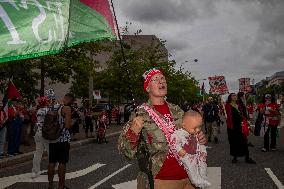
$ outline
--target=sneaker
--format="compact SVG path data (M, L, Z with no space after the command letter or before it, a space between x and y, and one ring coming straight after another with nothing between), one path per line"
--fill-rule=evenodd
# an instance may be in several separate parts
M262 148L261 152L262 151L263 152L267 152L267 149L266 148Z
M253 159L249 158L250 159L246 159L245 162L249 164L256 164L256 163Z
M33 172L32 171L31 178L33 179L39 176L38 175L38 174Z
M271 148L271 151L277 151L277 148Z

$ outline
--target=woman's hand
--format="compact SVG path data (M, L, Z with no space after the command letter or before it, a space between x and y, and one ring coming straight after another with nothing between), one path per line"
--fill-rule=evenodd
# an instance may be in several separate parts
M204 145L207 143L207 140L204 133L201 131L197 134L198 142L199 144Z
M134 133L139 134L141 131L143 127L143 123L144 123L143 117L139 116L138 116L134 118L131 126L131 129Z

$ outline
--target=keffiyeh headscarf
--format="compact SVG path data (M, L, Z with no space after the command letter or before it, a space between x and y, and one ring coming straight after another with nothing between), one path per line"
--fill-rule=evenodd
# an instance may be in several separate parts
M47 89L45 92L47 97L49 98L47 99L53 100L57 99L56 98L55 94L54 89Z
M41 106L43 106L47 104L49 100L47 96L42 96L44 97L39 97L38 100L38 104Z
M149 70L145 72L144 72L143 76L144 80L144 90L146 91L147 88L152 77L155 75L161 73L159 74L163 74L164 73L160 70L155 68L153 68Z

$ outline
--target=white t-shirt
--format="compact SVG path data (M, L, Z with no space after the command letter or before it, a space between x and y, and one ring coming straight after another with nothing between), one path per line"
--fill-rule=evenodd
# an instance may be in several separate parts
M41 130L43 125L44 121L46 115L49 110L50 109L46 107L44 108L40 108L37 112L37 125L36 123L37 127L37 131Z

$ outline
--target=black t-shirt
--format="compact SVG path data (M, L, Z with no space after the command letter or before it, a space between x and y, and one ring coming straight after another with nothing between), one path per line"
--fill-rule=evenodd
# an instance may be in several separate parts
M218 106L212 103L207 103L209 104L205 104L202 109L203 113L204 112L203 116L204 114L204 120L207 122L213 122L218 120L218 116L219 110Z

